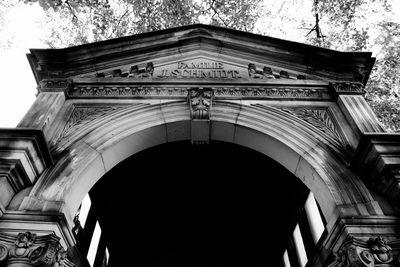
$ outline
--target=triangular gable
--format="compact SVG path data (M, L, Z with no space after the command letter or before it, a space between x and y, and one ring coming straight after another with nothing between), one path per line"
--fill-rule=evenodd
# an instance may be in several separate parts
M100 77L117 77L125 75L138 78L154 78L183 77L193 79L199 77L229 77L233 79L246 78L252 78L249 72L253 71L256 79L280 78L289 79L307 79L333 81L366 82L374 61L370 53L346 53L278 39L207 25L192 25L177 28L142 34L62 49L33 49L28 57L37 81L48 78L91 77L100 73ZM189 67L184 71L185 63Z
M286 79L319 80L317 77L301 72L280 68L270 64L263 64L259 62L250 62L245 59L235 58L230 57L220 54L210 53L203 51L196 51L196 52L178 56L170 56L166 58L156 58L152 61L146 62L137 62L123 65L118 68L113 68L77 76L80 78L105 78L126 77L133 80L140 80L149 78L153 81L158 80L172 80L187 79L202 80L206 79L213 80L263 80Z

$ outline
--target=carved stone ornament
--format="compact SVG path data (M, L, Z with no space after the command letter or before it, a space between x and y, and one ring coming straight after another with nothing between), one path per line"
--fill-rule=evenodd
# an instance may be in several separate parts
M338 145L344 148L348 145L340 130L339 131L340 127L338 127L336 122L332 118L332 116L327 108L312 109L302 108L285 108L284 111L294 115L303 120L309 123L318 129L322 131L332 138Z
M13 239L11 235L0 235L0 260L1 266L21 266L25 267L32 266L61 267L71 267L75 265L67 258L67 254L59 242L59 238L53 234L39 237L37 235L30 232L23 232L16 235L14 243L9 241Z
M196 88L198 89L193 89L189 90L188 97L189 95L189 102L191 110L191 115L192 119L201 120L209 120L210 116L210 111L212 104L213 92L212 90L208 88L209 89Z
M55 78L53 79L44 79L40 81L37 89L39 90L37 91L61 91L69 89L72 85L73 84L72 80L68 79L59 79Z
M329 84L332 87L336 94L364 94L365 92L363 84L359 82L333 82Z
M254 63L250 63L248 66L248 70L249 78L252 79L294 79L303 80L307 79L305 75L301 75L290 74L286 71L282 70L280 71L271 69L270 67L265 66L260 70L259 71Z
M96 121L98 119L103 118L112 113L117 112L128 107L129 106L123 105L101 105L97 106L75 106L71 114L58 137L53 141L51 145L51 150L58 146L72 135L76 133L85 129L89 123ZM141 104L131 104L130 107L135 108L133 107L138 106Z
M115 69L111 71L104 72L100 72L96 73L96 78L104 78L123 77L127 77L136 79L139 78L151 78L153 75L154 70L154 66L152 62L148 62L145 67L146 68L139 68L138 65L134 65L130 67L129 71L124 71L121 69Z
M383 237L379 236L377 237L371 238L367 241L351 239L345 243L343 247L335 254L335 261L327 267L359 267L366 266L370 267L377 266L400 266L399 257L399 250L400 248L392 249L392 247L388 245L386 240ZM395 242L396 244L399 242Z

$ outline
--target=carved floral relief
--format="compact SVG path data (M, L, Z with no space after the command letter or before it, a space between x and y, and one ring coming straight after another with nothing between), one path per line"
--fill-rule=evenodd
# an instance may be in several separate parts
M20 264L23 266L36 266L59 267L73 267L74 265L68 258L67 252L64 249L59 242L59 238L53 234L40 237L40 241L36 234L29 232L22 232L13 238L15 238L15 242L10 243L11 236L7 236L7 238L0 238L0 263L4 262L5 266L16 266Z

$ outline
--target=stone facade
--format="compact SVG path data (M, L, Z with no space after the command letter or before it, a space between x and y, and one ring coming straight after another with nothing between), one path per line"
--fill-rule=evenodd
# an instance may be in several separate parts
M326 222L325 232L307 266L398 266L400 248L397 203L400 197L400 135L384 133L363 96L363 90L374 62L370 53L344 53L212 26L194 25L64 49L49 50L32 49L28 57L38 84L38 98L16 129L0 129L0 262L7 266L87 266L87 262L73 232L75 214L84 196L101 177L116 165L135 153L159 144L189 139L194 144L206 144L213 140L237 144L256 150L277 161L307 186L315 196Z

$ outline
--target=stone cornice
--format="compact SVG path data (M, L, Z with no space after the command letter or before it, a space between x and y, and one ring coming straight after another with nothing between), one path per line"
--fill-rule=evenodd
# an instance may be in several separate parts
M25 187L33 184L44 170L52 164L52 159L42 132L40 130L16 128L18 129L0 129L0 165L1 175L7 177L8 180L12 188L17 192Z
M391 199L399 200L400 198L400 134L384 133L364 133L356 150L352 165L352 167L367 184Z

